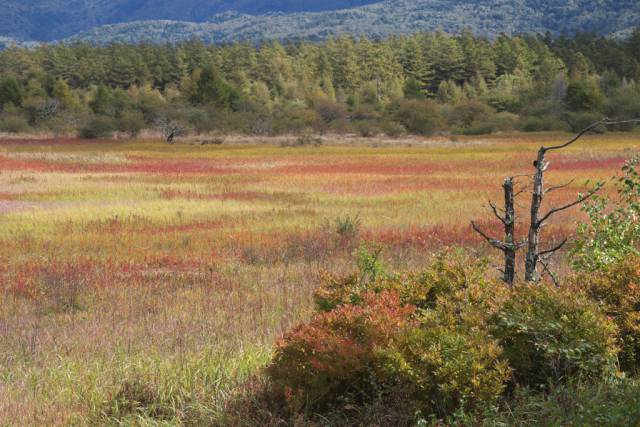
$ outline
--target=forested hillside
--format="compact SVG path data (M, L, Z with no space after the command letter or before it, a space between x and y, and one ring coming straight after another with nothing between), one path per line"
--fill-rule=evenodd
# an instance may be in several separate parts
M322 132L399 135L406 133L429 135L435 133L479 134L518 129L528 131L577 129L603 115L619 118L640 116L640 29L623 42L587 34L571 38L501 36L494 40L473 36L469 31L453 37L441 31L375 40L342 36L320 44L304 42L282 44L275 42L256 47L248 43L219 46L193 41L175 45L121 44L94 47L85 43L50 45L34 49L12 48L0 53L0 131L9 132L41 130L64 134L79 132L86 137L108 136L117 131L133 135L145 128L154 128L158 122L173 121L191 132L237 132L259 134Z
M107 2L94 0L87 1L73 0L39 0L27 2L16 0L7 0L0 11L0 35L19 37L23 39L49 40L63 38L81 31L100 25L141 20L167 19L198 22L205 21L213 15L229 11L253 14L259 14L271 12L283 12L318 11L355 7L374 2L376 0L329 0L320 2L308 1L280 0L276 2L268 0L218 0L205 2L194 0L167 1L163 0L116 0Z
M208 42L214 42L301 38L320 40L346 32L355 35L376 37L440 29L454 33L470 27L476 34L494 36L501 33L544 32L572 34L581 31L592 31L600 34L627 33L632 27L640 24L640 3L633 0L576 0L572 1L506 0L389 0L383 1L361 0L335 0L319 2L285 0L276 2L264 0L255 1L231 0L202 2L191 0L170 1L162 0L119 0L110 2L70 0L39 0L32 2L9 0L0 11L0 35L25 40L57 40L72 37L102 43L113 41L131 42L145 40L158 42L187 40L196 37Z

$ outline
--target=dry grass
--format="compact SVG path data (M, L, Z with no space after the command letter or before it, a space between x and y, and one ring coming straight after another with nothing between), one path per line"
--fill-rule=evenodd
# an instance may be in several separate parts
M227 137L224 145L199 146L186 142L170 146L152 140L87 142L72 140L0 140L0 395L0 420L9 425L220 423L230 394L268 360L272 341L286 329L309 316L312 293L321 270L346 271L354 267L352 253L363 240L385 244L385 260L395 269L421 266L426 255L444 245L465 245L481 254L489 253L468 227L471 218L491 220L485 206L488 198L500 200L500 185L505 175L530 171L534 151L541 142L560 141L567 136L548 134L459 140L413 138L399 141L325 138L323 147L282 147L281 141ZM556 201L567 200L586 187L583 181L610 177L638 148L634 136L610 135L588 138L565 152L554 156L549 179L559 183L577 177L576 183L554 196ZM546 237L569 233L581 216L575 211L558 218L546 231ZM361 219L357 230L341 234L336 221L349 217Z

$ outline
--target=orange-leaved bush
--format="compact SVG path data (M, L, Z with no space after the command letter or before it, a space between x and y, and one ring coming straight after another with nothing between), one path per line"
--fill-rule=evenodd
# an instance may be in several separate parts
M288 333L277 345L275 356L267 371L275 386L284 394L292 409L327 407L345 400L361 401L379 392L382 388L377 382L375 372L380 349L390 347L403 330L413 323L414 306L402 304L397 293L384 292L379 294L367 293L363 295L362 303L358 305L342 305L329 312L317 314L308 324L300 326Z

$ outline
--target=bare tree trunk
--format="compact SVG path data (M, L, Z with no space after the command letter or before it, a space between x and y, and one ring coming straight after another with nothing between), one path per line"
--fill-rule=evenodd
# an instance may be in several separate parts
M520 243L515 243L515 227L516 221L515 206L514 177L507 177L503 183L504 199L504 206L503 215L501 215L498 208L491 202L489 204L492 209L495 216L500 220L504 227L504 239L500 240L492 238L485 233L472 221L472 228L479 234L493 247L503 252L504 256L504 260L503 281L511 286L514 283L516 274L515 268L517 251L524 246L524 242Z
M505 202L505 213L504 217L505 243L506 243L504 252L505 262L503 281L511 286L515 279L515 269L517 246L515 243L515 218L514 195L514 179L512 177L505 179L503 186Z
M533 281L537 280L537 266L539 258L540 229L541 225L539 218L539 214L544 194L544 172L548 166L545 157L547 151L545 147L540 147L538 154L537 159L534 163L536 170L533 180L533 186L532 199L530 213L530 226L528 236L527 250L525 266L525 281Z

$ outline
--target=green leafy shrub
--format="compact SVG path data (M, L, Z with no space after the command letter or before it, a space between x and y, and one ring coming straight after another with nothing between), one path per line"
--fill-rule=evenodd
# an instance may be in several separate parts
M511 131L515 129L519 118L516 114L511 113L507 112L500 112L495 114L491 121L495 131Z
M493 122L489 121L473 121L470 126L463 128L459 129L459 132L464 135L485 135L490 134L495 131L495 126Z
M572 132L579 132L602 119L603 115L601 113L587 112L577 112L573 113L566 113L566 120L569 125ZM597 133L604 133L607 129L603 127L597 127L591 131Z
M585 294L568 287L559 288L544 284L528 284L515 287L511 296L490 320L492 334L499 339L505 351L505 355L514 371L515 380L518 384L543 386L551 382L561 382L571 377L596 378L615 370L617 349L615 345L616 326L599 309L598 305L588 298Z
M80 130L79 135L81 138L88 139L107 138L112 136L117 129L116 124L112 118L105 116L96 116L87 122Z
M8 115L6 116L0 117L0 132L16 133L16 134L28 131L29 129L29 125L26 119L23 117L15 115Z
M513 399L499 412L486 414L481 425L494 426L593 426L606 427L635 426L640 425L640 381L631 379L620 379L618 380L594 383L574 382L554 387L547 393L540 393L530 389L522 388L517 390Z
M620 262L630 255L640 255L640 177L637 171L638 158L633 158L622 167L623 175L618 179L616 200L597 195L583 205L583 210L589 217L589 221L579 225L577 232L577 238L571 252L572 264L574 269L578 271L594 271L605 269L608 265Z
M146 125L143 114L139 111L135 110L126 110L117 121L117 127L119 132L126 133L129 137L133 137L137 136L140 132Z
M364 294L361 305L342 305L331 311L316 315L309 324L300 326L288 333L278 344L272 364L268 367L267 372L277 389L282 393L292 409L331 407L345 401L360 401L383 391L384 387L377 382L375 370L379 365L378 350L392 345L402 331L411 324L415 307L402 304L398 295L390 292L378 294Z
M520 129L525 132L556 131L554 130L571 132L571 126L554 115L552 114L543 114L539 116L524 116L519 124ZM581 121L576 127L583 123Z
M313 109L322 119L327 124L345 117L347 114L346 110L343 105L341 105L331 100L324 98L320 98L312 101Z
M501 358L502 350L496 341L484 330L452 327L441 321L436 314L422 319L421 326L407 331L398 343L397 348L386 352L383 367L386 383L398 382L407 398L407 406L417 409L424 413L430 413L445 417L457 410L472 411L495 404L503 393L511 372L507 363Z
M403 125L408 132L423 135L430 135L442 127L443 120L440 106L436 103L432 101L414 100L403 100L394 102L389 108L389 112L393 120Z
M361 120L354 123L355 127L357 130L359 135L366 138L377 136L381 131L380 126L379 128L378 123L372 120Z
M439 299L452 296L455 291L468 288L472 285L483 287L489 284L485 277L486 273L486 260L472 260L456 252L448 250L440 253L435 256L429 266L422 271L397 274L377 274L374 281L362 281L362 275L367 273L363 269L363 255L360 256L360 272L344 277L337 277L329 274L325 274L323 285L315 291L316 306L320 309L329 310L341 304L356 304L361 298L361 294L372 291L377 293L387 291L397 292L404 303L413 305L422 309L434 308Z
M583 273L574 278L574 283L577 288L585 288L589 296L600 303L609 317L616 323L619 333L619 344L621 348L619 358L622 369L637 373L640 369L640 257L634 256L595 272Z
M457 127L463 129L472 127L476 123L482 122L487 123L494 117L495 110L485 103L479 100L464 100L455 104L449 112L449 122L453 127Z
M397 122L387 120L382 123L381 128L382 131L386 136L394 138L399 137L405 135L407 131L403 125Z

